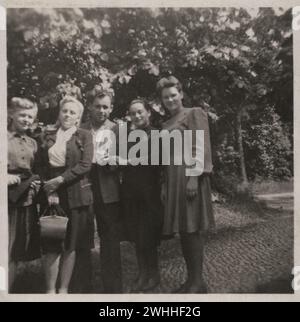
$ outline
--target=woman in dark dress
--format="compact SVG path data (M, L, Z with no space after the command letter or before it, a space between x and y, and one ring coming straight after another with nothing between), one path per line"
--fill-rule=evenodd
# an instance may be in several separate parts
M55 293L58 274L60 277L58 293L67 293L75 262L76 250L93 247L93 223L90 208L92 201L91 183L89 181L88 175L91 168L93 153L93 146L92 137L89 131L78 128L83 111L83 106L79 101L72 97L65 97L60 103L60 110L58 120L59 127L51 130L46 130L44 138L44 142L46 166L42 171L46 180L44 186L44 190L47 196L49 204L58 204L62 207L68 218L68 222L66 236L63 244L54 240L42 240L42 248L44 255L44 266L46 278L47 289L47 293Z
M37 177L33 175L35 159L37 150L37 144L35 140L29 137L26 133L32 126L37 115L37 105L26 99L16 97L12 99L8 109L8 114L10 119L8 131L8 206L9 228L9 289L10 291L15 278L16 265L20 261L28 261L36 259L40 257L40 243L39 236L38 217L36 205L34 198L35 191L33 185Z
M199 293L206 292L206 289L202 274L205 233L210 229L214 227L214 219L212 207L210 179L209 176L212 171L211 151L207 113L202 108L185 108L182 102L183 96L182 87L178 80L171 75L170 77L161 79L157 84L157 88L164 106L170 114L170 118L163 124L163 129L167 130L171 132L174 130L180 131L183 135L186 130L191 130L195 139L195 130L204 130L204 136L199 143L194 139L189 147L193 156L196 160L196 168L190 166L184 161L181 166L174 163L165 167L165 181L162 187L162 198L164 202L164 221L163 234L166 235L180 234L182 251L186 264L188 276L187 281L175 292L186 293ZM175 160L177 156L174 150L170 160ZM187 170L192 171L192 174L187 175Z
M160 196L160 167L156 165L150 165L151 159L151 143L150 139L151 131L155 129L150 125L150 118L151 114L149 105L143 99L137 99L132 101L129 107L128 113L131 119L133 130L143 130L145 135L143 144L149 148L145 156L138 155L138 157L143 157L149 165L127 165L122 168L122 176L121 195L126 233L129 240L135 243L137 260L139 269L139 274L135 284L132 288L131 292L140 292L149 290L155 287L159 283L158 252L162 222L162 216ZM136 143L128 142L128 151ZM133 161L128 159L129 163Z

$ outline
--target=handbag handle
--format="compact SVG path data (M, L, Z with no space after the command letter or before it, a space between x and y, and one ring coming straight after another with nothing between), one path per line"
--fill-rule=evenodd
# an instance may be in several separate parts
M44 217L47 213L47 212L51 211L51 215L52 217L56 217L58 214L56 213L59 213L59 216L66 217L67 217L65 213L61 207L60 205L49 205L51 206L47 206L40 217Z

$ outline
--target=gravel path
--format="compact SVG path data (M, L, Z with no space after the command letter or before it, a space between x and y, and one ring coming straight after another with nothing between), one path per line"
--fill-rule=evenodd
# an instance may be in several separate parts
M233 293L274 292L290 292L290 276L293 265L293 219L290 215L239 229L225 231L210 235L207 242L205 253L204 275L207 282L209 293ZM161 285L149 293L169 293L183 282L186 276L185 264L181 255L179 240L175 239L162 242L160 249ZM134 253L134 249L129 243L122 243L122 261L123 269L124 291L127 292L137 273L137 265ZM94 279L95 290L101 289L100 274L96 269ZM94 254L94 267L99 267L98 256L99 249L95 249Z
M208 286L208 293L291 293L291 273L293 265L293 214L291 210L294 200L288 196L281 196L274 198L274 196L266 201L267 208L274 209L274 201L276 206L280 205L279 211L266 212L262 219L251 221L247 220L245 225L232 225L226 228L220 220L219 230L209 236L206 246L205 253L204 276ZM179 239L177 238L162 242L160 249L160 260L161 282L160 286L150 292L152 293L169 293L176 288L185 280L186 274L185 266L181 253ZM36 261L29 264L22 265L19 271L19 276L16 287L17 293L43 293L43 278L40 261ZM122 253L124 292L128 291L137 273L137 265L133 246L128 243L122 243L121 247ZM96 247L93 251L93 283L94 293L101 293L99 253L99 242L96 238ZM284 200L284 207L280 206ZM237 219L233 215L234 223Z

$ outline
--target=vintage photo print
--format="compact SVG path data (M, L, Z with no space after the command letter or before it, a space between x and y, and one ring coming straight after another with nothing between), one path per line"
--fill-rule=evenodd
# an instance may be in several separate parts
M1 172L0 297L7 301L36 299L67 301L74 299L85 301L112 300L231 300L296 300L300 285L297 246L299 221L296 217L297 201L297 113L298 98L300 6L293 2L270 1L262 6L255 0L251 6L245 1L207 3L203 1L145 1L137 5L134 1L106 3L99 1L81 2L9 1L0 8L1 74Z

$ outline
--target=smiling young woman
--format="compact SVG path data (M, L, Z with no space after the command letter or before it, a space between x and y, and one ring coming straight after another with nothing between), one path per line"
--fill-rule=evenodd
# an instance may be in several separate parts
M60 276L58 293L67 293L72 275L75 262L76 251L82 249L90 249L93 245L93 222L90 207L92 203L92 192L88 174L91 168L93 155L93 148L92 137L89 131L78 128L83 112L83 106L79 101L72 97L65 97L60 103L60 110L57 123L60 127L53 131L45 134L44 149L46 168L43 173L45 182L44 189L49 205L58 204L62 207L68 218L68 225L65 239L63 244L54 240L42 240L43 259L47 286L47 293L55 293L56 289L57 277Z
M151 165L151 154L152 150L151 137L151 131L155 130L151 125L150 119L151 115L151 111L150 107L146 101L142 99L135 99L129 105L128 111L133 127L132 131L139 130L144 131L145 135L143 139L148 148L145 156L147 165L128 165L122 168L121 201L122 200L124 225L127 239L134 242L136 251L139 272L136 281L130 290L133 292L142 292L150 290L159 284L160 280L158 264L158 247L160 239L162 222L162 207L160 199L160 177L161 167L155 165ZM136 143L128 140L127 144L129 149Z
M162 79L158 82L157 87L163 106L169 112L170 117L163 125L163 129L170 131L177 130L183 132L186 130L204 130L204 148L204 159L198 160L202 166L199 175L186 177L186 169L189 168L187 164L177 165L174 162L165 167L165 181L162 187L162 199L165 205L163 234L167 235L180 234L182 251L185 260L188 273L187 281L175 292L186 293L201 293L206 291L206 289L202 274L205 233L214 226L214 220L212 208L210 182L209 175L212 170L211 153L209 131L207 115L201 108L184 108L182 101L183 97L182 86L174 76ZM193 157L197 156L196 150L200 148L194 142L191 146ZM176 160L176 150L170 158Z

